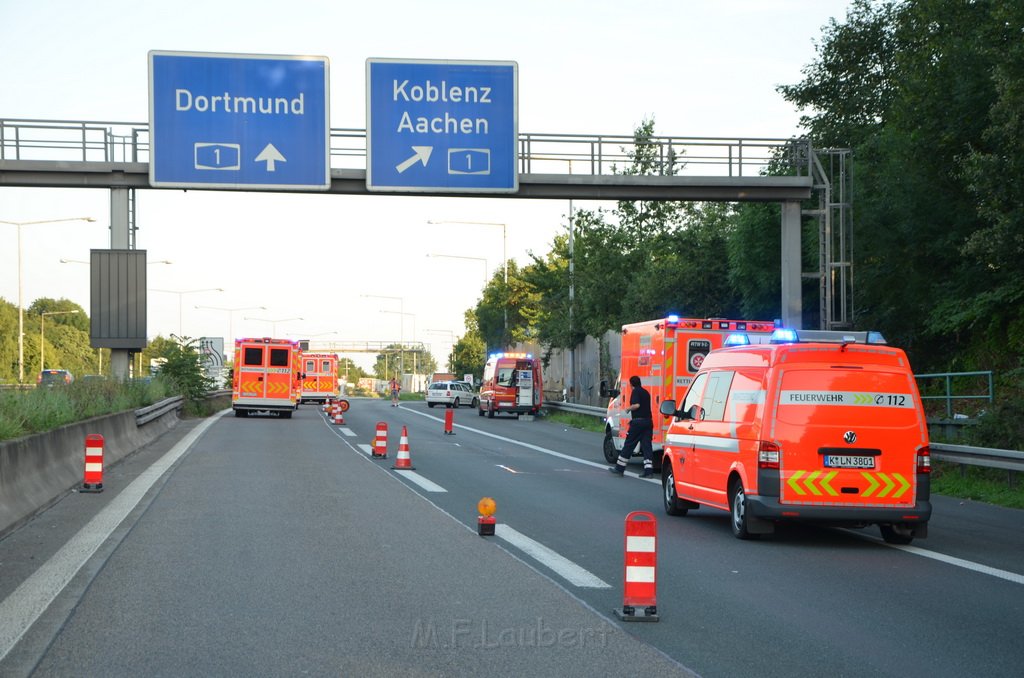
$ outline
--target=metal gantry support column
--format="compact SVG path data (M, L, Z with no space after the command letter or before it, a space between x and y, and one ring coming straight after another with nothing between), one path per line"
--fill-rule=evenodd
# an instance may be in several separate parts
M110 249L131 249L133 231L131 227L133 221L131 208L134 203L134 189L124 188L110 188ZM126 349L111 349L111 374L114 379L120 381L126 381L129 375L130 359L130 352Z
M781 217L781 300L782 320L786 328L802 329L801 311L802 307L801 270L801 204L797 201L782 202Z

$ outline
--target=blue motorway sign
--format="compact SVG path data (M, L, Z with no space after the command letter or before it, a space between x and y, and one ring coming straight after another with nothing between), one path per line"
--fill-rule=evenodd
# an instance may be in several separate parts
M326 57L277 56L150 51L149 56L150 94L150 185L157 187L255 189L326 190L330 185L329 138L329 65Z
M516 62L368 59L366 63L367 99L367 189L371 191L477 193L515 192L519 189L516 157L518 121L518 70Z

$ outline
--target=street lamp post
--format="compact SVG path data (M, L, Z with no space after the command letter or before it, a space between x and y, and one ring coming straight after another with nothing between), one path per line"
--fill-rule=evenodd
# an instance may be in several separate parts
M305 319L301 317L295 317L280 319L270 319L250 317L243 317L244 320L261 321L271 323L272 327L272 335L277 338L277 333L276 328L278 323L294 321L302 321Z
M427 223L432 225L447 224L480 225L501 226L503 235L503 262L505 294L508 295L508 272L507 249L507 224L499 222L459 221L436 221L428 220ZM509 341L508 330L508 308L507 299L503 309L504 327L504 338L507 343Z
M196 309L215 310L229 313L229 330L227 342L233 344L234 340L233 329L233 314L240 311L261 310L266 310L266 307L262 306L238 307L230 308L195 305L194 308Z
M81 311L77 309L73 310L67 311L59 311L43 312L40 314L41 318L40 329L40 372L42 372L45 368L44 356L45 352L44 328L45 324L45 317L49 315L56 315L81 313Z
M400 313L404 314L404 298L400 297L366 294L359 295L364 298L373 298L394 300L398 300L400 303ZM400 364L399 368L401 374L404 374L404 336L403 332L404 328L404 321L400 328L400 352L399 350Z
M2 224L13 225L17 227L18 275L18 306L19 314L18 345L19 355L18 359L19 373L19 384L24 382L24 334L23 311L23 278L22 255L21 227L27 225L45 224L72 221L78 221L95 222L93 217L72 217L66 218L20 222L0 220Z
M182 328L182 320L183 298L184 294L189 294L209 292L223 292L224 288L208 288L189 290L170 290L150 288L150 291L165 293L177 294L179 297L179 330L178 335L180 339L183 335Z

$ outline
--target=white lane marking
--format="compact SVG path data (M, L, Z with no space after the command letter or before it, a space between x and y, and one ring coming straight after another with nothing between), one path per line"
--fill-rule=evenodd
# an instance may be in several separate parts
M350 429L346 427L340 429L343 434L347 437L356 437L357 435L355 432Z
M612 588L595 575L545 546L524 535L507 525L498 523L495 527L495 535L515 546L561 576L575 586L586 588Z
M952 556L926 550L915 546L886 544L886 545L912 554L942 562L973 571L1002 579L1018 584L1024 584L1024 575L1019 574L984 565Z
M0 661L6 656L101 545L136 506L155 483L179 458L183 456L202 434L220 418L232 410L223 410L198 425L161 458L143 472L56 553L0 603Z
M369 456L372 456L373 448L370 444L357 444L358 448L364 453Z
M445 488L412 471L408 470L396 469L395 472L401 475L409 480L429 492L441 493L448 492Z
M1024 575L994 568L982 564L911 546L885 545L906 551L913 554L929 558L976 572L992 576L1016 583L1024 584ZM598 468L607 468L609 464L602 464L578 458L534 445L459 424L455 426L480 435L523 447L578 464ZM404 411L439 421L443 420L423 412L419 412L412 408L408 408ZM641 479L638 474L627 471L626 474L648 482L660 484L660 478Z

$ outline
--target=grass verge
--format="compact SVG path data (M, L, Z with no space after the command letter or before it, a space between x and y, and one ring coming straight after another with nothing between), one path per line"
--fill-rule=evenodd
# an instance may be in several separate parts
M550 421L560 423L575 428L588 431L599 432L604 432L604 421L596 416L567 412L555 411L547 410L546 419Z
M52 430L64 425L107 414L144 407L167 397L169 390L166 384L158 378L147 383L137 382L120 383L112 381L78 382L69 385L25 390L0 390L0 441Z
M946 462L934 462L932 474L931 491L936 494L984 502L1011 508L1024 509L1024 490L1022 478L1017 473L1013 487L1010 486L1008 471Z

